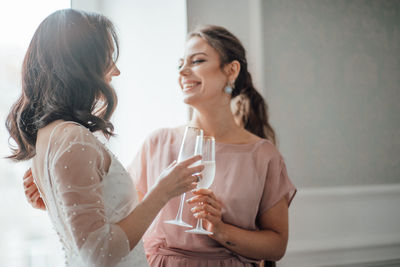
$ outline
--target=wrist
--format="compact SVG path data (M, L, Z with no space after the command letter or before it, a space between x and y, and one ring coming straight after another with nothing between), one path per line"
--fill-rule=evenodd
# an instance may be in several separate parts
M227 241L228 235L228 224L225 223L221 221L216 228L214 225L213 233L214 231L213 237L215 240L221 243L224 243L226 239Z
M154 186L151 191L146 195L145 199L151 198L154 202L162 207L168 202L170 198L167 193L158 186Z
M216 231L216 234L214 238L215 240L225 247L229 249L234 249L235 246L237 246L235 235L233 229L234 231L235 226L229 224L223 223L222 224L218 231Z

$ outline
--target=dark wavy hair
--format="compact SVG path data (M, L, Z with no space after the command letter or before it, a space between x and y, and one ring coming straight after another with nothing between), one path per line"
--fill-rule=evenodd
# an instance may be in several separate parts
M240 72L235 82L232 94L232 98L243 94L249 101L249 105L248 114L244 114L242 118L245 129L262 138L266 138L276 145L276 136L274 131L268 120L268 107L264 99L258 91L254 87L250 73L248 72L248 68L245 49L239 39L226 29L220 26L210 25L206 25L198 28L190 33L189 32L188 39L196 36L204 39L212 47L218 52L221 62L221 68L235 60L237 60L240 64Z
M35 147L38 130L56 120L74 121L83 125L93 132L100 130L108 138L113 135L114 127L109 120L117 104L117 97L115 91L105 80L105 76L113 67L118 57L119 52L118 39L112 22L101 14L89 13L72 9L66 9L57 11L48 16L38 27L30 43L23 62L22 71L22 94L12 107L6 119L6 127L10 134L10 138L14 139L17 144L17 148L11 147L12 155L7 157L17 161L31 159L35 154Z

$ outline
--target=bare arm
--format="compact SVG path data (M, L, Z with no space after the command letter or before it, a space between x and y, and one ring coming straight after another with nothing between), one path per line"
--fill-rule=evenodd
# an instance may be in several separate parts
M260 230L256 231L242 229L236 226L225 223L221 220L221 206L210 189L200 189L192 199L187 202L197 205L192 210L196 218L202 218L206 220L206 228L214 233L211 237L230 250L241 255L249 258L276 261L282 258L285 253L288 239L288 204L285 198L281 200L274 206L260 216L258 223Z
M188 167L193 163L201 159L201 157L197 156L181 162L177 165L173 165L166 169L160 176L158 183L143 198L143 194L138 195L140 202L132 212L131 214L117 224L124 230L129 240L130 246L132 249L139 241L149 226L163 206L172 198L196 187L195 181L198 179L192 175L201 171L205 167L202 165L194 167Z
M259 259L263 259L275 261L279 260L284 256L286 249L288 237L288 214L287 216L288 207L286 199L282 199L280 202L268 211L261 215L260 222L260 231L252 231L246 230L227 224L223 224L218 233L216 234L215 239L229 249L239 254L250 258Z

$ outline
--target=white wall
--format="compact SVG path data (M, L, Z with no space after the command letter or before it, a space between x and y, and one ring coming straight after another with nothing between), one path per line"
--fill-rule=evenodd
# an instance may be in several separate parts
M264 0L262 5L264 37L265 95L270 103L272 123L276 128L281 144L281 149L287 161L288 171L296 185L304 187L335 186L400 183L400 44L400 0L375 0L341 0L331 1L309 0Z
M290 226L289 243L285 257L278 263L278 267L351 266L389 267L400 266L400 216L398 209L400 202L400 184L396 185L377 185L342 187L312 188L299 190L290 209Z

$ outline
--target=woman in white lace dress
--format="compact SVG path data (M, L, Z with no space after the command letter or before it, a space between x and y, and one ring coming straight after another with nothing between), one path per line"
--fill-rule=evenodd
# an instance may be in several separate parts
M92 133L97 131L108 137L113 136L113 126L109 121L117 102L116 95L110 84L112 77L119 75L113 55L118 55L118 43L111 21L100 15L67 9L55 12L45 19L36 30L25 57L22 70L22 94L12 108L7 118L6 125L11 137L17 144L9 158L18 161L32 159L32 172L47 210L65 250L67 266L143 266L147 265L140 239L162 207L173 197L194 188L196 179L193 174L201 171L204 166L188 167L200 158L194 157L178 164L173 163L161 173L156 184L142 202L138 203L132 180L118 161Z

